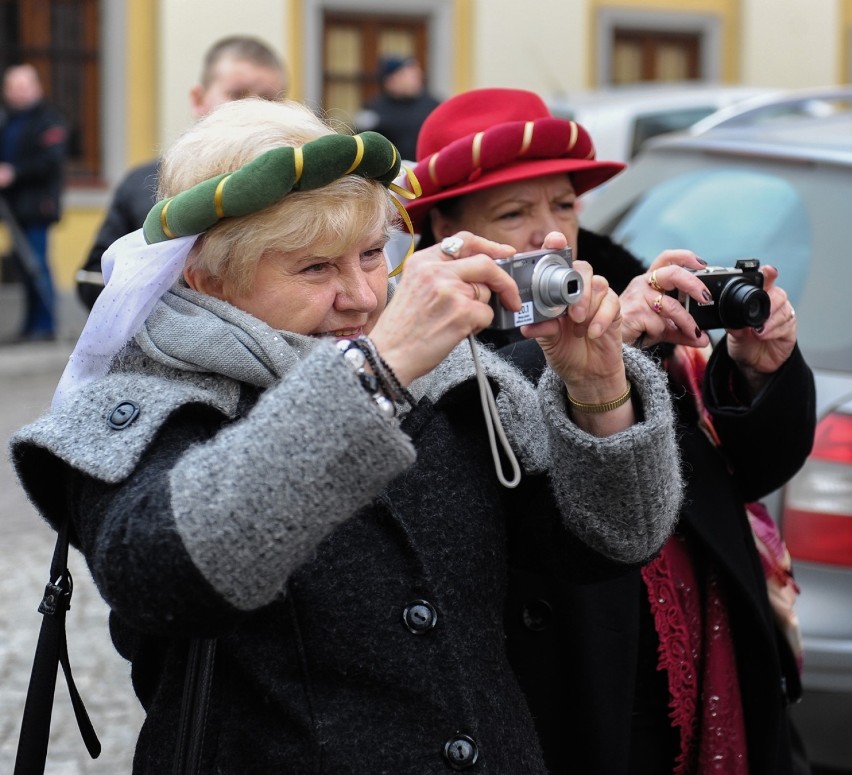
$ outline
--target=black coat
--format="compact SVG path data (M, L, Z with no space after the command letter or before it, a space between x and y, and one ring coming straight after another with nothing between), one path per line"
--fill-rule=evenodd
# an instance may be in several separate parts
M360 121L364 122L363 129L369 129L385 136L396 146L404 160L413 161L416 157L416 146L419 130L425 119L438 106L439 101L424 90L415 97L395 97L384 91L371 100L360 115Z
M11 186L0 191L6 197L16 221L22 226L52 223L60 219L61 213L61 195L63 184L67 137L67 129L64 119L55 109L45 102L40 102L26 112L24 125L19 135L16 151L12 159L5 159L15 168L15 179ZM12 114L0 112L0 148Z
M815 424L815 395L813 377L797 348L748 409L737 407L728 394L733 367L723 343L716 348L708 366L703 395L722 441L722 451L714 447L698 428L691 397L681 397L676 403L687 490L678 528L692 539L691 545L717 566L724 586L741 685L751 775L787 775L794 772L787 703L799 699L801 688L793 656L774 622L767 595L765 579L743 507L781 486L802 464L811 448ZM627 775L631 741L631 720L636 682L644 590L639 569L596 583L576 583L554 565L544 574L533 569L531 559L541 548L527 530L513 535L514 565L507 615L510 658L526 693L551 772L590 775ZM517 344L506 349L512 360L532 375L542 367L541 349L533 345ZM620 249L587 233L584 258L601 270L590 247L600 243L610 259L617 259ZM622 289L629 274L612 280L613 288Z
M205 732L202 772L380 775L443 773L461 769L496 775L546 775L537 736L520 688L508 664L502 634L506 582L506 524L525 521L529 509L555 530L566 563L578 574L623 572L625 566L606 560L556 524L560 517L543 475L526 475L517 490L495 487L492 456L482 424L477 383L471 380L445 393L435 405L424 398L402 423L418 450L418 464L396 479L378 500L338 527L318 546L313 557L290 576L281 596L261 609L220 615L210 709ZM200 600L210 597L207 581L185 564L184 550L174 530L166 481L172 462L189 445L216 433L223 420L207 409L189 406L173 414L157 435L156 449L126 485L106 485L65 469L55 458L37 453L20 458L21 467L41 477L75 477L71 496L83 520L74 526L86 555L114 542L132 554L140 533L163 536L149 563L171 575L187 567L177 578L183 596ZM133 684L147 714L136 750L133 773L169 773L176 746L180 700L186 669L187 641L144 633L113 611L109 623L115 646L132 664ZM119 520L92 518L113 498L121 500L117 511L145 516Z
M157 179L159 160L155 159L135 167L126 174L116 189L104 220L101 225L82 269L86 273L77 279L77 292L80 299L90 310L103 288L103 281L93 282L92 275L102 275L101 258L109 246L118 239L142 227L147 214L156 201Z

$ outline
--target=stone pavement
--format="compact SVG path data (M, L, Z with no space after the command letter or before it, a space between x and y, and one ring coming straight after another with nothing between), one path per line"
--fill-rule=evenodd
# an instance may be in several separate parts
M47 580L55 536L30 505L17 482L8 459L7 446L10 435L22 425L43 413L73 345L71 337L83 316L65 300L74 317L64 318L60 330L64 338L56 343L0 346L0 439L3 449L0 459L0 773L12 773L26 692L42 616L36 612ZM106 604L102 601L79 554L72 549L69 565L74 581L74 591L67 622L69 656L75 681L104 748L98 760L90 760L77 727L61 668L58 675L46 771L47 775L120 775L131 771L132 751L144 716L130 684L128 664L115 651L108 637ZM0 292L0 330L8 328L11 295Z

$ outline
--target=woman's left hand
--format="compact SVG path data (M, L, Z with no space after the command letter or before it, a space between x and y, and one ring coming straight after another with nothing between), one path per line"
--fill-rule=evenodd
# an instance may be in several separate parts
M791 354L795 346L797 337L797 323L794 309L788 298L787 294L776 282L778 270L770 265L764 265L760 269L764 276L764 289L770 297L770 316L762 326L756 329L748 328L727 330L727 346L730 357L737 364L754 387L758 387L765 378L779 369Z
M522 327L523 336L538 340L551 367L560 375L572 397L585 403L604 403L618 397L625 390L626 380L622 349L620 300L603 276L594 275L591 264L577 260L572 267L582 275L584 283L583 294L579 301L569 307L566 314L554 319ZM568 243L560 232L551 232L542 246L551 249L561 249Z

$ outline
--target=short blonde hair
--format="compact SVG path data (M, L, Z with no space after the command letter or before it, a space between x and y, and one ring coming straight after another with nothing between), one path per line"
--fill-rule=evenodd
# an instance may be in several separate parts
M202 235L190 255L188 263L222 282L224 287L245 293L250 287L260 258L271 249L287 252L309 249L318 257L337 255L369 233L379 231L388 234L395 230L396 211L390 193L380 183L355 175L346 175L321 188L304 192L294 191L266 209L243 217L225 218ZM184 133L166 154L160 166L159 198L171 197L217 175L234 171L269 150L283 146L298 147L334 131L307 107L292 101L274 102L251 98L223 104Z

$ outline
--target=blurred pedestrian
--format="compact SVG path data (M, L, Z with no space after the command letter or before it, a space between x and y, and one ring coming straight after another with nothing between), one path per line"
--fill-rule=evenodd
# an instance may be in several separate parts
M20 227L29 246L32 263L21 261L27 271L22 272L26 298L25 318L16 341L37 341L54 339L56 331L53 284L48 261L48 227L60 219L67 135L66 123L60 113L44 99L43 88L36 69L30 63L8 67L3 76L3 94L4 110L0 115L0 193L5 199L12 217Z
M381 90L379 94L366 103L356 119L359 131L371 130L383 134L398 148L403 159L411 160L415 158L417 135L424 120L440 102L425 89L423 70L417 59L410 56L389 55L382 58L379 63L377 75Z
M189 92L190 106L194 118L199 119L223 103L250 96L255 96L277 101L285 96L287 88L287 73L284 63L265 43L253 37L234 35L219 40L210 47L205 55L200 81ZM117 239L141 227L146 216L156 200L157 179L159 159L152 159L130 170L118 185L103 222L82 268L77 274L77 293L81 302L89 308L93 306L104 285L101 267L101 258L106 249Z

